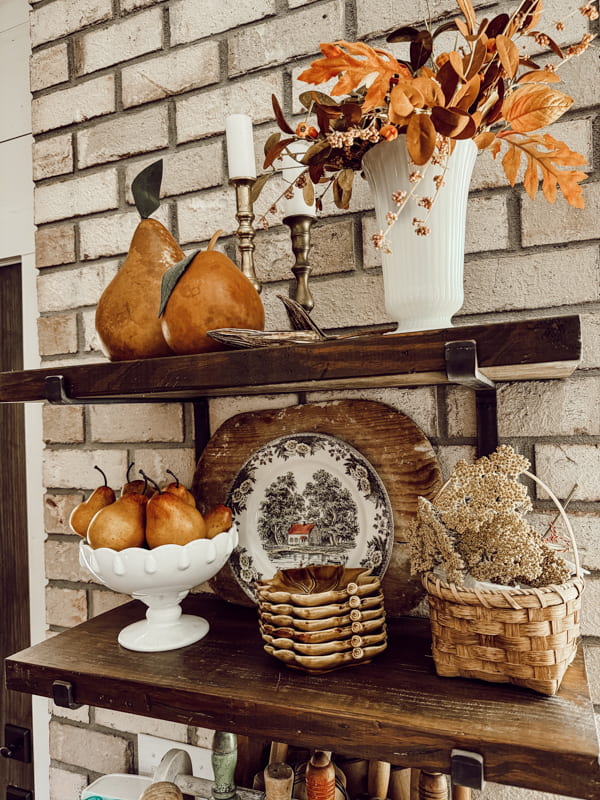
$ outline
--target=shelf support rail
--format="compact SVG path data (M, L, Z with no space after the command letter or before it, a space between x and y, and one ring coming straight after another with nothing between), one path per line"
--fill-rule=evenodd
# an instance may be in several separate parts
M72 397L69 393L67 383L64 375L47 375L44 379L44 395L47 402L54 405L80 405L108 403L120 403L165 402L165 399L161 397L142 397L138 396L132 397L99 397L80 398Z
M479 457L487 455L495 450L499 443L497 420L497 405L496 390L494 382L481 373L478 366L477 347L475 340L458 340L445 343L446 372L449 382L469 387L475 391L477 427L477 449Z

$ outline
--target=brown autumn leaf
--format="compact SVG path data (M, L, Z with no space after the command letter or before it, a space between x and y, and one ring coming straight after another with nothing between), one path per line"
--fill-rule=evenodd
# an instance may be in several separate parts
M288 145L295 141L293 138L286 138L276 143L265 156L263 167L265 169L272 165L275 160L280 157L283 152Z
M488 38L495 38L499 34L503 34L509 21L509 15L506 13L500 13L489 22L486 27L485 32Z
M300 103L309 111L315 102L325 106L333 106L337 107L338 105L337 101L322 92L315 90L308 90L301 93L298 98Z
M281 135L278 131L269 136L264 145L264 153L266 157L271 148L275 146L279 142Z
M402 42L411 42L417 39L420 33L418 29L411 26L404 26L395 30L386 36L386 41L391 43Z
M348 210L352 194L352 182L348 187L348 184L343 173L349 172L353 175L354 174L352 170L342 170L339 174L335 176L332 183L333 197L336 207L342 210Z
M265 173L265 174L258 176L252 185L250 193L250 198L253 205L257 200L263 188L273 173Z
M407 116L413 112L414 108L421 108L424 104L424 98L414 81L409 81L400 79L397 84L392 90L390 94L390 121L394 123L399 124L403 118Z
M453 103L453 105L462 110L467 111L479 96L482 78L480 74L476 74L456 92Z
M466 78L464 71L463 59L458 51L451 51L448 55L448 59L452 67L461 80L465 82Z
M487 44L488 40L484 33L475 40L474 47L470 56L466 56L463 61L463 68L466 81L471 78L481 70L488 56Z
M419 91L423 99L423 106L431 108L438 105L445 105L445 97L441 87L438 81L434 79L434 75L430 77L424 74L422 74L412 81L413 86Z
M469 33L473 33L476 27L476 18L474 10L470 0L457 0L457 4L462 12L469 30Z
M416 72L419 69L428 61L432 53L433 47L433 37L429 31L425 30L419 32L418 37L411 42L410 49L410 61L412 69Z
M540 69L535 69L520 76L518 80L518 84L525 83L542 82L553 83L557 83L561 81L560 76L550 70Z
M458 109L439 107L432 109L431 119L437 131L443 136L455 138L465 130L467 126L472 120L469 114Z
M488 148L495 141L496 137L494 133L490 131L485 131L474 137L474 141L480 151Z
M544 37L544 42L560 59L564 58L564 54L562 50L556 41L551 38L548 34L540 31L530 31L527 36L534 38L540 35Z
M380 49L373 48L362 42L351 43L346 41L340 41L336 43L322 43L320 47L324 57L315 61L297 77L301 80L310 83L323 83L335 77L339 78L330 93L335 96L349 94L369 76L376 76L369 87L363 105L363 111L382 105L389 88L389 84L391 77L398 74L410 78L409 70L388 53Z
M573 151L564 143L547 134L524 138L510 131L505 131L497 135L497 140L508 144L509 152L519 150L527 158L527 163L525 189L532 200L537 191L540 173L542 178L542 191L547 201L554 204L559 188L569 205L578 208L585 208L582 188L579 184L589 176L580 170L564 168L587 164L585 158L580 154ZM517 160L517 156L511 154L508 162L511 169ZM506 155L503 160L503 166L506 160Z
M315 201L315 194L313 182L309 180L306 180L302 188L302 192L304 201L308 206L312 206Z
M446 102L449 102L453 96L460 79L457 73L448 59L439 70L436 76L436 78L440 85L444 94Z
M406 133L406 141L408 152L413 162L418 165L422 165L428 162L433 154L436 142L436 130L429 115L425 114L414 114L409 120Z
M521 133L530 132L551 124L562 116L573 103L572 98L547 86L534 83L519 87L505 98L502 105L502 116L510 125L513 131Z
M497 53L501 63L509 78L513 78L516 74L519 64L519 51L513 40L500 33L495 39Z
M522 152L518 147L510 145L502 160L502 165L508 180L511 186L514 186L517 181L519 167L520 167Z
M294 131L287 122L284 116L278 100L276 96L273 93L271 97L272 100L272 104L276 120L281 130L286 133L290 134L294 134Z

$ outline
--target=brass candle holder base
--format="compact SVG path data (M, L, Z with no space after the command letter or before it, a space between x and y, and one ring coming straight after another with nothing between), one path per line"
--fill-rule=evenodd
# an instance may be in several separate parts
M312 216L299 214L287 217L282 220L290 229L292 250L296 259L292 271L296 280L296 285L293 297L308 313L314 308L314 300L308 285L309 277L312 269L308 261L308 255L311 243L311 228L314 221Z
M236 178L231 181L235 188L236 194L236 217L239 226L237 230L238 248L240 252L241 271L251 282L257 291L261 292L262 286L256 276L254 264L254 254L255 246L254 242L255 232L253 225L254 217L251 190L256 179L250 178Z

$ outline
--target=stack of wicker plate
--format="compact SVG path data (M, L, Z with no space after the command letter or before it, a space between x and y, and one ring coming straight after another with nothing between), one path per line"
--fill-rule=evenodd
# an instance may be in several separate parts
M277 571L274 578L256 583L259 607L259 623L265 650L291 667L314 673L322 673L342 667L366 663L386 648L387 640L383 599L379 578L360 568L323 565Z

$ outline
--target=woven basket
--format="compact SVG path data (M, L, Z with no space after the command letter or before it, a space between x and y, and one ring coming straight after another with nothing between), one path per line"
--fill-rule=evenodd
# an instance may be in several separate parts
M432 649L437 674L441 676L474 678L497 683L509 683L525 687L546 695L554 695L558 690L565 672L575 655L580 631L581 596L584 584L577 548L570 523L560 502L542 481L528 471L523 473L544 488L556 505L570 535L575 565L575 576L567 583L540 588L514 589L499 588L495 590L462 587L442 581L430 572L423 576L423 584L428 594L432 637Z

